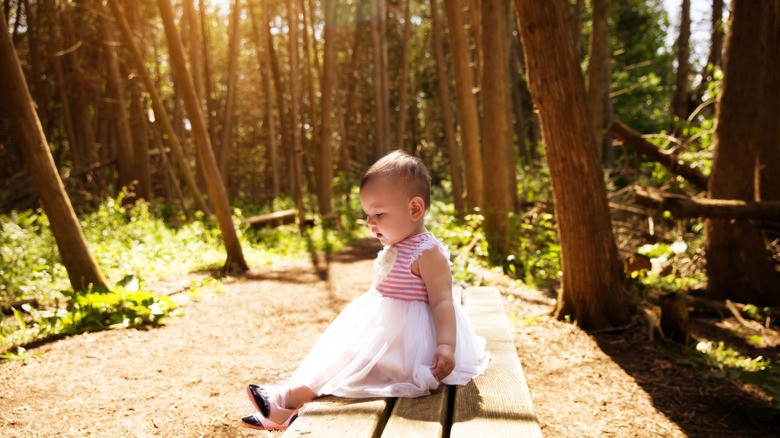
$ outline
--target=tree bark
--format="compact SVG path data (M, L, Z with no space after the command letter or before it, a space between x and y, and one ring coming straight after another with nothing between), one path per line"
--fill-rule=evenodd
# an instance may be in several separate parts
M474 85L473 73L470 66L470 59L465 32L463 26L460 3L456 1L444 1L444 7L446 11L455 81L455 90L457 106L457 112L461 133L461 141L464 163L466 186L466 201L467 209L471 211L482 206L484 190L482 156L476 100L473 93Z
M437 80L440 102L440 108L443 120L445 141L446 141L450 169L453 199L455 211L459 213L464 213L463 192L460 162L460 154L455 139L455 125L450 102L449 87L450 81L447 72L447 65L444 56L437 0L430 0L433 41L433 46L436 63Z
M589 56L587 90L588 103L591 117L590 121L599 159L603 156L604 142L604 137L603 133L606 101L608 99L609 45L608 30L609 0L592 0L593 11L592 16L592 29L589 44Z
M773 93L767 93L767 87L777 81L776 72L771 71L775 66L766 52L767 46L777 31L777 10L774 2L754 2L742 0L733 0L731 4L730 23L724 58L724 77L721 94L716 109L715 141L708 193L710 199L729 199L751 201L757 199L756 166L761 166L759 151L763 142L772 141L763 130L762 113L777 108ZM780 277L769 258L762 233L754 223L748 220L709 219L705 223L705 247L709 287L706 295L712 299L729 299L761 305L780 305L780 297L777 293ZM775 113L770 115L776 122L780 114Z
M385 10L385 0L370 0L372 8L372 31L373 53L373 70L376 128L374 149L371 154L372 161L376 159L390 151L389 103L386 80L386 35L383 31L385 20L384 14Z
M203 116L184 57L180 37L175 27L172 10L169 0L157 0L166 33L172 65L177 80L181 85L181 92L188 114L204 173L210 196L215 208L216 215L226 248L227 259L222 272L242 272L248 270L232 219L226 191L221 179Z
M642 138L640 134L634 131L619 121L615 121L610 125L609 134L621 141L625 144L643 155L647 158L661 164L674 174L684 178L697 188L701 190L707 190L708 178L699 171L691 167L676 156L676 154L660 150L653 144Z
M612 231L602 169L599 164L590 124L583 77L573 46L566 2L539 0L515 0L525 56L531 94L538 109L555 202L555 213L561 250L562 278L556 316L561 319L569 315L583 327L596 328L625 325L629 321L632 311L632 303L623 283L622 268Z
M0 81L3 85L0 90L13 120L13 125L21 141L21 147L28 170L32 177L46 213L72 287L74 291L81 291L91 287L97 289L109 290L110 288L99 267L89 247L56 168L39 120L33 106L33 102L8 30L4 13L0 12Z
M507 189L513 176L508 170L507 162L515 163L514 154L507 114L511 113L509 99L509 74L505 6L506 0L482 1L481 13L483 33L482 37L483 69L482 99L483 111L483 140L487 146L483 157L484 175L483 213L484 217L483 227L487 238L489 255L495 265L504 263L509 252L509 214L513 209L511 193Z

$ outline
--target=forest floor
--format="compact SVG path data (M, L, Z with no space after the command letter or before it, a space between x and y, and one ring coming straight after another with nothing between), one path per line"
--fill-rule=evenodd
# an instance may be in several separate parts
M0 363L0 436L71 437L95 436L116 437L199 437L280 436L278 432L255 431L241 426L239 419L253 411L244 391L246 383L284 383L326 326L344 306L370 286L373 260L379 247L366 241L343 252L293 261L279 266L259 269L225 282L222 291L185 304L182 317L168 319L165 325L150 329L124 329L82 334L28 349L29 359ZM780 423L756 421L743 412L757 406L768 406L768 398L754 386L721 379L708 379L662 341L649 339L647 329L640 323L621 333L587 334L575 325L548 318L555 301L550 295L495 278L512 320L516 346L531 390L545 437L655 436L738 437L776 436ZM692 322L693 336L724 336L729 321L696 316ZM193 273L161 280L147 285L148 289L175 291L206 275ZM777 339L757 353L777 359L780 352Z

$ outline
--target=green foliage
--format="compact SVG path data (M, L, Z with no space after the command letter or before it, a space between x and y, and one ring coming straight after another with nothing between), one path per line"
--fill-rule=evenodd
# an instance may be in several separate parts
M702 341L697 344L696 349L699 354L691 359L694 364L702 363L716 370L706 375L710 377L737 380L759 386L772 400L770 409L753 408L745 413L764 420L771 420L780 414L780 371L770 359L759 356L755 358L747 357L732 349L726 347L723 342Z

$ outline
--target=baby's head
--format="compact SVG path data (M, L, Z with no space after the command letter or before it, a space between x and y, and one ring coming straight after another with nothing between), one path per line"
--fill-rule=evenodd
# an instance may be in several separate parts
M428 170L422 160L400 150L396 150L382 157L369 168L363 176L360 182L361 190L369 181L380 180L398 190L405 190L409 198L420 197L424 202L426 212L430 207L431 179Z

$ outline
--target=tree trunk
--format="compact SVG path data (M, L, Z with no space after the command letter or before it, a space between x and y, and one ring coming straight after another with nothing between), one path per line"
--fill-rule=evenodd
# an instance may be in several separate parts
M460 154L455 139L455 125L450 103L449 88L450 81L447 72L447 65L444 56L437 0L430 1L434 53L438 80L437 82L440 100L440 107L443 120L445 141L446 140L450 169L453 199L455 211L459 213L464 213L463 194L460 163Z
M102 10L104 6L100 5L101 11L98 18L99 31L105 52L108 74L106 90L108 104L118 133L118 152L117 157L118 181L120 187L130 187L134 185L134 180L140 181L134 171L135 170L133 150L133 141L129 121L129 116L125 102L122 83L115 48L116 44L113 33L108 25L106 17ZM149 185L143 186L139 185L134 189L139 198L150 200Z
M371 0L372 10L372 26L374 95L376 116L376 128L374 149L371 155L372 161L387 153L390 149L389 105L386 78L386 35L383 31L385 20L384 14L385 8L385 0Z
M230 29L230 39L228 57L228 68L227 93L222 126L218 163L222 179L226 186L228 185L229 175L229 168L233 149L232 140L233 120L237 89L238 62L240 47L241 0L234 0L231 10Z
M575 0L574 7L571 13L572 29L572 33L574 40L574 44L575 52L579 61L582 51L582 32L583 24L584 0Z
M513 175L509 175L507 162L515 163L510 128L507 115L511 113L509 99L508 56L505 0L483 1L481 15L484 32L482 36L483 70L482 98L483 110L483 140L487 146L483 157L484 175L483 213L484 217L483 226L487 239L490 258L495 265L504 263L509 252L509 248L507 238L509 234L509 214L513 209L511 193L507 190Z
M777 66L766 51L777 32L777 11L774 2L754 2L742 0L733 0L731 4L730 25L724 58L724 78L719 101L716 110L715 140L712 169L709 179L709 198L751 201L757 199L756 169L761 167L759 152L763 143L775 141L774 150L777 154L777 139L762 130L765 126L762 117L771 117L776 127L778 117L775 93L767 89L777 89L777 73L771 69ZM707 269L709 280L708 297L714 299L729 299L761 305L780 305L780 295L777 294L780 276L768 257L763 235L754 223L748 220L711 219L705 222L705 241ZM774 114L762 114L774 109ZM779 169L768 169L777 173Z
M273 99L274 92L271 81L271 70L268 51L268 43L264 38L265 33L261 33L259 29L262 23L256 18L255 6L250 1L248 8L253 25L252 27L256 51L260 68L262 87L265 97L265 102L264 125L267 130L266 159L266 186L271 189L271 195L274 200L280 195L280 176L278 160L278 155L277 138L274 114ZM268 26L267 21L262 26Z
M9 109L18 136L21 141L21 147L28 170L32 177L45 211L47 215L72 287L74 291L81 291L91 287L106 290L110 289L89 247L56 168L39 120L10 35L4 13L0 12L0 81L3 85L0 89L5 104Z
M572 42L566 2L539 0L515 0L525 54L530 90L538 110L555 202L555 213L561 250L562 279L556 316L562 319L569 315L583 327L596 328L625 325L632 315L631 300L623 284L622 269L612 232L605 188L590 124L583 77Z
M292 130L293 159L291 163L293 171L293 184L300 229L302 233L305 226L305 209L303 197L303 164L302 160L303 154L299 119L300 115L299 66L298 33L298 14L294 0L286 0L288 14L290 81L290 115Z
M690 38L691 30L690 7L690 0L682 0L681 5L680 31L677 46L678 51L675 92L673 104L673 115L676 119L673 131L676 135L680 130L680 124L686 121L689 113L688 108L689 102L688 79L690 68Z
M194 0L183 0L184 16L187 22L187 37L189 41L189 59L195 91L201 103L204 96L203 91L202 66L200 53L201 47L198 29L198 21L195 13Z
M609 45L608 30L609 0L592 0L593 7L592 20L592 31L590 37L587 91L587 95L591 118L590 121L599 159L603 157L604 139L603 132L606 100L608 96Z
M320 215L324 218L329 217L332 213L333 156L332 147L332 113L336 74L335 68L336 48L337 0L323 0L325 22L324 33L324 55L322 80L320 88L321 92L321 117L318 153L316 164L319 168L318 193L318 200Z
M405 0L404 17L403 45L402 62L402 72L399 84L399 106L398 121L396 129L397 137L395 142L398 147L409 150L409 146L406 141L406 121L408 114L406 109L407 105L407 98L409 82L409 64L410 52L409 47L410 43L411 23L411 0Z
M130 80L130 122L133 141L133 161L135 168L134 172L139 181L138 187L142 197L146 199L151 199L153 194L149 155L148 120L146 99L143 93L143 84L138 75L132 74ZM138 0L124 1L131 29L135 28L140 35L141 29L140 6Z
M471 211L482 206L484 190L483 186L482 157L476 101L473 94L474 82L473 75L470 65L470 58L461 13L460 3L456 1L444 1L444 6L447 16L447 25L449 32L455 82L455 90L457 105L457 113L460 125L466 184L466 199L467 209Z
M226 248L227 257L223 272L242 272L248 270L232 219L226 191L221 179L201 109L193 86L191 77L185 63L182 46L179 34L176 30L171 7L169 0L157 0L166 33L172 65L177 80L181 85L180 89L186 107L203 169L210 196L214 206L217 218Z
M135 43L130 26L119 8L117 0L108 0L108 3L123 34L126 45L130 51L137 70L144 82L151 98L156 118L162 124L171 146L175 154L181 171L185 178L186 183L199 209L205 213L211 214L198 187L176 133L160 96L147 70L140 51Z
M724 0L713 0L712 4L710 48L707 62L704 66L701 75L701 81L698 88L694 102L701 104L705 100L704 96L713 80L715 69L722 67L723 44L725 34L724 29L723 16Z

